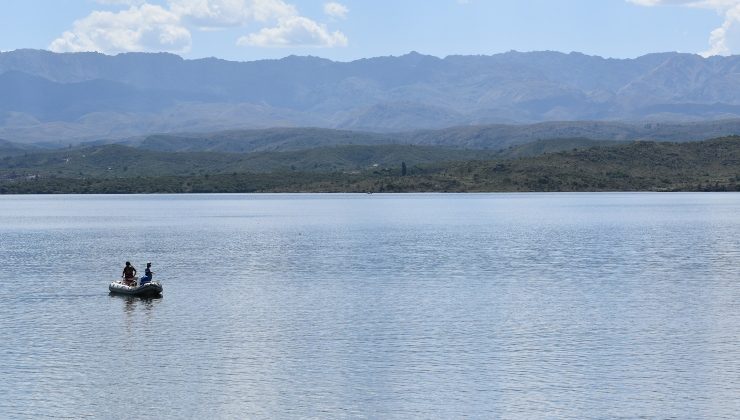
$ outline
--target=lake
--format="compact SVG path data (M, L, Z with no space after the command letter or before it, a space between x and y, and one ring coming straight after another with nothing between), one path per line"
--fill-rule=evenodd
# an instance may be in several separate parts
M0 418L138 418L594 418L615 417L740 418L740 194L585 193L581 194L539 194L0 196ZM127 259L142 272L148 260L165 289L162 299L145 300L108 295L108 283L119 277Z

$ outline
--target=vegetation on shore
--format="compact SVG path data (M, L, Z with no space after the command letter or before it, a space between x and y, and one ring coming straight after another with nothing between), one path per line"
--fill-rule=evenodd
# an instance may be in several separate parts
M3 159L0 171L0 193L204 193L275 192L484 192L547 191L740 191L740 137L736 136L701 142L677 143L639 142L600 148L575 149L521 158L511 151L499 151L495 158L478 151L458 151L463 153L477 153L481 158L454 159L455 155L449 151L425 162L399 162L389 159L387 164L370 167L345 163L341 170L312 170L309 157L301 167L280 166L270 172L246 171L247 166L233 166L233 159L254 159L253 155L231 155L230 161L224 155L195 153L169 154L174 171L160 165L161 171L138 171L139 166L132 163L125 174L112 174L96 172L72 171L54 173L61 163L56 161L38 161L38 166L8 167L21 162L17 157ZM394 146L363 146L366 152L374 147L405 147L431 153L433 148ZM310 150L290 155L280 155L278 160L292 156L287 162L300 156L310 156ZM154 152L138 151L137 161L143 161ZM35 155L27 155L23 159L44 159ZM407 163L406 176L402 175L402 163ZM398 156L396 150L388 156ZM10 171L15 171L16 177L10 176ZM327 156L324 151L316 156Z

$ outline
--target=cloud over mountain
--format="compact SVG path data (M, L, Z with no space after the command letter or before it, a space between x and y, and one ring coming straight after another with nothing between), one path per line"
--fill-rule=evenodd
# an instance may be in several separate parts
M217 28L243 25L253 21L262 22L288 17L299 16L296 7L281 0L169 0L171 11L180 16L185 23L203 28Z
M236 43L243 46L274 47L292 46L337 47L346 46L348 42L346 35L339 31L330 31L326 25L301 15L295 6L282 0L169 0L166 7L139 0L97 0L100 4L129 6L127 9L115 11L96 11L74 22L73 27L54 40L48 48L55 52L73 52L94 51L113 54L123 52L163 52L185 53L190 50L196 31L244 26L251 23L261 23L263 28L239 38ZM327 14L336 17L346 17L347 8L338 3L328 3Z
M132 6L128 9L117 12L97 11L75 22L71 30L65 32L50 44L50 50L57 52L70 52L99 51L111 53L116 53L134 51L156 51L187 52L191 44L191 34L189 30L181 25L179 16L157 5L145 4L139 6Z
M258 32L242 37L237 41L238 45L244 45L266 47L302 46L323 47L347 46L348 42L347 37L339 31L331 32L327 29L326 25L319 24L314 21L304 17L298 16L279 19L277 27L263 28Z

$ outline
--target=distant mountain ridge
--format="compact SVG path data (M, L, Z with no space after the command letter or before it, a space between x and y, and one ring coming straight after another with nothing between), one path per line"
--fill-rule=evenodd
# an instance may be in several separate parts
M381 132L437 129L454 126L587 120L634 121L707 121L740 117L740 56L702 58L698 55L675 53L650 54L633 59L608 59L576 53L540 52L522 53L514 52L485 56L450 56L442 59L413 52L399 57L380 57L340 63L321 58L293 56L278 60L237 62L215 59L184 60L177 55L133 53L110 56L97 53L72 53L60 54L36 50L18 50L0 53L0 137L21 142L76 141L123 138L158 132L211 131L230 129L307 126Z

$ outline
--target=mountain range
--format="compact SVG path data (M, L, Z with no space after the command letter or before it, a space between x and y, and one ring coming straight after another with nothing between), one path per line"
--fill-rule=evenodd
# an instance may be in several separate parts
M414 52L400 57L380 57L340 63L321 58L292 56L277 60L235 62L212 58L189 60L170 54L129 53L110 56L97 53L54 53L38 50L18 50L0 53L0 137L16 142L75 142L105 139L119 139L155 133L198 132L232 129L282 127L314 127L381 132L393 132L475 125L535 123L546 121L590 120L672 122L707 121L740 117L740 56L710 57L677 53L650 54L634 59L609 59L576 53L542 52L512 52L487 56L451 56L439 58Z

